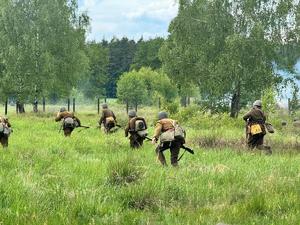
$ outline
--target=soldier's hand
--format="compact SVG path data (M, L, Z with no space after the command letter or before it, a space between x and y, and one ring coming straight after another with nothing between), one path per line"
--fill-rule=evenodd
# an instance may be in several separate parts
M157 139L156 138L152 138L152 142L151 142L153 145L157 143Z

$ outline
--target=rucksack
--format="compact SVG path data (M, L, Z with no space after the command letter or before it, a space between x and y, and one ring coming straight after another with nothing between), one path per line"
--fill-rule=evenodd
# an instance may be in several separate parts
M68 117L63 120L63 124L64 128L75 128L76 126L74 119L70 117Z
M139 119L135 121L135 129L134 131L141 137L146 137L148 135L145 122L143 120Z
M11 132L11 130L6 124L0 123L0 134L4 135L9 136Z

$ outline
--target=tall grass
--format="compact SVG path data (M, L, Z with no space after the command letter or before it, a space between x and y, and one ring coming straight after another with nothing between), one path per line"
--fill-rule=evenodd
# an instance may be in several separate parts
M213 130L211 140L240 140L243 135L243 122L227 120L225 116L218 117L220 126L213 125L214 118L207 115L192 118L193 121L181 121L188 131L188 145L194 147L196 153L193 157L187 153L180 162L179 168L163 168L156 160L153 146L148 142L140 150L131 150L122 130L110 135L106 135L96 128L98 117L95 113L88 112L79 114L83 124L94 126L87 130L76 129L70 138L64 138L62 133L58 133L59 124L54 122L52 115L38 116L30 114L9 116L15 130L9 141L9 148L0 152L0 224L201 224L216 224L220 222L228 224L272 224L276 225L289 224L299 224L300 218L300 156L296 154L283 154L279 147L271 157L244 151L237 152L228 147L220 146L216 148L209 147L203 148L195 140L207 137ZM285 131L281 129L267 141L290 143L296 135L291 128L290 135L283 135ZM149 117L149 124L153 123L157 111L147 108L139 111L141 115ZM122 108L115 107L117 117L124 117L120 122L126 124L126 115ZM167 151L166 156L169 161L170 155ZM153 132L152 126L149 133Z

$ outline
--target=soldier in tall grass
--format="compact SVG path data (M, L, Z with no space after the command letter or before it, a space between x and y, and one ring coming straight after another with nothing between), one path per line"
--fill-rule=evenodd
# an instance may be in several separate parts
M103 125L105 133L109 133L112 129L116 127L116 117L113 111L109 109L107 104L106 103L102 105L102 114L100 118L99 123L100 129L102 125Z
M170 149L171 155L171 165L176 167L177 165L178 167L178 158L181 146L184 144L184 140L181 140L175 139L174 132L175 134L175 125L176 121L172 120L173 119L168 118L168 114L165 112L161 112L157 115L159 120L156 124L155 131L154 135L152 139L152 144L156 144L160 138L160 144L157 146L156 151L158 159L164 167L165 166L167 165L165 157L163 153L164 150L169 149Z
M129 133L130 135L129 140L130 138L130 144L131 148L140 148L143 144L143 142L147 135L147 125L145 119L142 117L137 116L137 113L134 111L129 111L128 116L129 118L128 123L125 129L125 137L128 137Z
M58 112L56 117L55 120L57 122L61 121L62 123L62 125L61 125L64 132L64 135L67 137L69 137L74 129L81 126L81 122L78 117L74 116L74 113L67 111L65 107L62 107L59 112Z
M267 154L272 154L272 152L270 146L265 146L264 143L264 137L266 134L266 130L265 125L266 121L266 117L263 111L262 110L262 103L260 100L256 100L253 104L253 108L247 113L243 116L243 118L247 123L246 131L247 137L247 144L250 149L252 149L257 148L257 149L266 151Z
M4 117L0 116L0 141L1 145L5 148L8 147L8 139L11 132L11 125L7 117Z

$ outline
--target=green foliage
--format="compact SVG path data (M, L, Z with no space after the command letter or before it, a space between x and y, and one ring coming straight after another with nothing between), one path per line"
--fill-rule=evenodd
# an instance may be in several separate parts
M109 54L108 49L103 47L101 44L93 42L87 44L86 49L87 55L89 59L89 70L87 74L87 76L83 77L80 83L84 83L84 86L80 88L82 88L84 93L86 97L90 99L94 99L97 97L102 97L106 96L106 85L108 81L108 72L109 58Z
M124 73L120 78L117 84L117 95L119 100L132 106L135 106L140 104L146 101L147 96L146 85L144 81L141 77L139 73L135 71L131 71L133 72Z
M167 75L161 72L151 70L150 68L142 68L138 71L134 70L128 73L123 74L118 82L118 97L121 101L126 102L134 106L136 104L157 104L159 99L163 102L170 103L176 98L177 94L177 90L175 86L171 82Z
M293 114L295 114L297 110L298 110L300 106L299 105L299 88L294 82L292 89L293 90L292 93L292 98L289 102L289 111Z
M163 38L154 38L156 39L151 39L146 41L142 40L141 40L137 43L137 47L133 61L133 64L131 65L131 69L139 70L143 67L148 67L154 70L162 68L161 67L161 62L158 55L159 50L163 44L164 40Z
M276 94L274 89L272 88L270 88L265 90L262 96L262 102L263 110L268 113L274 113L276 108Z
M117 82L120 76L124 73L129 71L130 69L130 65L132 64L134 56L136 49L136 44L134 40L130 40L127 38L118 39L114 38L108 44L102 43L105 44L103 45L108 47L109 51L108 82L106 90L107 94L107 97L116 97L116 92Z
M280 64L278 57L278 49L288 44L299 45L296 41L299 37L299 29L294 26L299 16L299 3L288 0L275 5L270 9L264 5L272 5L273 0L263 1L254 1L250 0L233 2L226 0L200 1L179 1L179 14L172 22L169 27L170 36L161 49L160 54L163 64L163 69L178 86L180 96L185 97L185 92L189 87L191 83L199 86L202 100L209 102L208 107L214 111L216 107L226 105L228 110L230 105L231 116L236 118L241 108L254 99L259 98L263 91L283 81L274 70L274 64Z
M35 87L38 87L38 95L45 96L54 92L61 96L67 96L76 84L82 72L86 70L88 62L83 48L85 39L85 31L89 22L87 15L78 15L77 5L76 1L37 1L29 0L27 1L1 1L0 26L0 49L1 47L0 60L4 69L1 75L1 88L6 96L12 96L23 102L36 94Z

